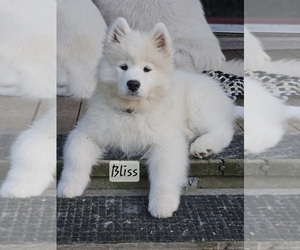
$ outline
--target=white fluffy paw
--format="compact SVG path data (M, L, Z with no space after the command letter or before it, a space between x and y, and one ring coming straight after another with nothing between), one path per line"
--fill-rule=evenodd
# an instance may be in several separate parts
M198 138L195 142L191 144L190 151L191 155L192 155L201 159L204 157L206 157L215 152L213 150L213 145L210 144L212 143L206 143L206 140L202 140L202 138Z
M254 154L258 154L264 152L269 149L277 145L278 141L279 142L281 138L279 135L277 138L271 138L271 139L264 137L263 139L265 140L262 140L256 136L252 136L254 137L247 137L247 139L245 139L245 146L244 153L245 155Z
M190 151L191 154L201 159L201 158L206 157L213 153L217 154L218 153L219 153L230 144L231 139L232 141L232 136L229 134L225 136L224 136L220 133L216 134L208 133L198 138L191 144Z
M57 195L58 197L67 198L71 198L82 195L83 192L86 187L86 184L77 183L65 181L60 181L57 188Z
M71 96L70 90L69 90L68 86L64 85L60 85L58 86L57 87L57 95L62 96Z
M152 216L159 218L164 218L171 217L178 207L180 202L180 196L176 194L158 194L158 195L150 197L149 200L148 210Z
M3 183L3 184L0 191L0 195L3 197L10 198L26 198L41 195L51 182L46 183L42 183L38 181L27 180L23 181L12 181L8 180Z
M212 150L210 149L198 149L193 143L191 146L190 152L193 156L198 158L201 159L207 157L211 154L212 154Z

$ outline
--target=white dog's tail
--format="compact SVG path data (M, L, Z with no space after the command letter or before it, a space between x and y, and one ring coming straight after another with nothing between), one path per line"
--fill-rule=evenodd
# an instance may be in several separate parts
M290 59L284 59L280 60L267 62L258 69L269 73L280 74L286 75L292 77L300 77L300 60Z
M287 106L286 111L286 115L287 119L300 119L300 107L296 106Z
M300 119L300 107L296 106L286 106L285 113L286 120L287 119ZM235 111L234 109L235 117L238 118L244 119L244 107L242 106L235 106Z
M244 119L244 107L242 106L235 106L234 113L236 118Z
M239 59L232 59L234 60L226 61L222 62L222 63L218 69L219 70L225 73L228 73L233 74L239 76L244 76L244 61Z

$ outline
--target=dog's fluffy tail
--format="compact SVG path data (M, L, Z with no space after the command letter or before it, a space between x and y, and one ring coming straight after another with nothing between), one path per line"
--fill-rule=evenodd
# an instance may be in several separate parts
M285 116L286 114L287 119L300 119L300 107L296 106L287 106Z
M242 106L235 106L234 113L236 118L239 119L237 118L244 119L244 107Z
M293 77L300 77L300 60L288 59L283 59L281 60L271 61L266 63L259 68L259 70L265 71L269 73L281 74L286 75Z
M218 69L216 70L219 70L225 73L228 73L240 76L243 76L244 74L244 61L239 59L232 59L234 60L226 61L222 62Z

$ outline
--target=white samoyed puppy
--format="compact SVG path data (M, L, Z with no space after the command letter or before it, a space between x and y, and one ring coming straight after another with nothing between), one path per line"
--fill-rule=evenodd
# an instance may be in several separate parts
M58 65L57 70L57 92L59 95L70 96L78 98L89 98L96 86L97 78L96 80L97 66L102 54L102 42L105 37L106 25L101 15L96 7L91 0L57 0L57 61Z
M178 68L194 72L202 73L203 70L209 70L213 69L235 74L239 75L243 75L243 63L240 61L233 61L225 62L225 58L221 50L218 39L216 38L206 20L200 0L191 0L187 1L177 0L168 1L154 0L137 1L135 0L116 0L112 1L102 0L93 0L99 9L108 26L120 16L124 17L132 28L142 30L151 30L157 22L161 22L165 24L173 40L174 62Z
M207 76L177 70L173 68L174 60L170 36L164 24L158 23L149 33L145 33L131 29L124 18L118 18L108 31L104 47L103 57L99 65L98 78L98 87L89 102L89 107L85 115L68 137L64 150L64 166L60 181L57 189L59 197L74 197L82 194L89 181L89 175L93 166L102 156L107 148L119 148L128 154L139 152L148 152L144 155L147 160L150 181L149 212L156 217L170 217L178 207L182 187L187 181L188 160L189 150L191 154L201 158L212 153L218 153L228 146L232 139L234 132L234 105L215 81ZM193 142L189 148L189 142Z

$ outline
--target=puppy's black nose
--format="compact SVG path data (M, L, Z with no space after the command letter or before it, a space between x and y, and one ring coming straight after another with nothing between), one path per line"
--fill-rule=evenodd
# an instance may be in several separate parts
M136 80L130 80L127 82L127 86L130 91L134 92L138 90L140 86L140 82Z

